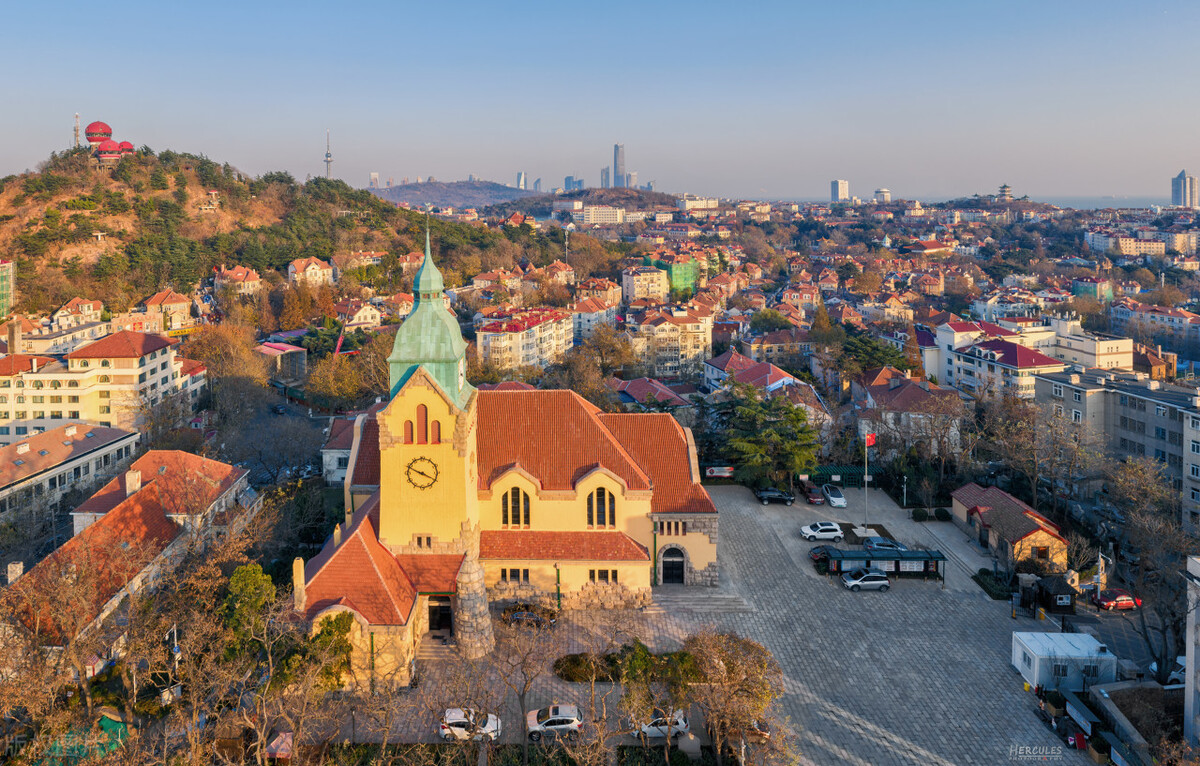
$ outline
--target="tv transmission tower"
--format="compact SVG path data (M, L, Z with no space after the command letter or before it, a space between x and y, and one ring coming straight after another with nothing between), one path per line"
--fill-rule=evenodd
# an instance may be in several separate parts
M74 120L74 148L78 149L80 146L80 117L79 113L75 113Z
M330 148L330 132L327 128L327 150L325 154L324 162L326 165L326 177L327 179L331 178L331 168L333 160Z

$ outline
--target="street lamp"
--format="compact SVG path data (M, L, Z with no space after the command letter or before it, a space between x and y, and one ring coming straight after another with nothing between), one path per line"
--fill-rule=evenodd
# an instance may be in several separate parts
M555 561L554 566L556 573L556 595L557 609L561 612L561 572L559 562Z
M907 474L905 473L903 477L903 505L906 509L907 505Z

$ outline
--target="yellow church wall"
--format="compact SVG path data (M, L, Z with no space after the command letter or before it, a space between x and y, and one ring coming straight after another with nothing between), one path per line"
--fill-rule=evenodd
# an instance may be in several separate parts
M503 498L515 485L530 497L530 529L537 531L572 531L607 530L623 532L648 547L651 525L648 515L650 508L650 494L647 490L627 493L620 481L612 474L602 470L593 471L578 482L573 490L540 490L524 471L511 470L493 482L490 492L480 492L480 523L483 530L493 530L525 528L510 523L506 528L503 524ZM601 486L616 497L616 527L589 528L587 524L587 498Z
M430 381L419 371L378 415L380 427L381 499L380 540L390 545L410 545L414 536L434 538L433 542L449 542L459 538L463 521L478 521L478 494L472 438L461 444L463 455L454 444L459 414L468 418L471 413L457 413ZM420 443L418 408L422 404L428 410L427 443ZM413 464L419 457L432 462L436 468L436 480L426 487L417 486L430 480L414 472L419 470L433 476L428 464ZM406 420L413 422L414 444L404 442ZM440 426L440 443L432 443L435 420Z
M350 611L354 617L348 637L351 645L351 669L349 678L342 678L345 687L369 688L370 684L387 684L406 685L411 681L410 670L415 651L415 636L413 632L417 621L410 619L408 626L368 626L356 613ZM338 615L344 609L335 607L324 612L314 620L311 628L313 634L319 631L324 620Z
M556 572L553 561L505 560L484 561L485 579L490 588L501 582L501 570L529 569L529 585L551 596L559 589L565 593L579 590L591 581L590 572L594 570L617 570L619 583L632 590L650 588L651 567L649 562L616 562L606 561L584 562L558 562L561 582L556 580Z

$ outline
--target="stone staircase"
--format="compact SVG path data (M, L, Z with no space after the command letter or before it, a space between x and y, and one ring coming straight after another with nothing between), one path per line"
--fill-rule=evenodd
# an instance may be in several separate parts
M444 644L432 636L427 634L420 639L415 658L418 662L425 661L435 661L439 662L453 659L458 657L455 645Z
M644 614L714 614L747 613L755 611L754 607L739 595L703 587L677 588L667 586L653 589L651 604L642 610Z

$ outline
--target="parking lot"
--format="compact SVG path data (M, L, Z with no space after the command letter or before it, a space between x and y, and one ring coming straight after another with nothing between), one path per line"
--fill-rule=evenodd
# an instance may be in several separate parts
M759 505L748 490L731 485L709 489L722 514L720 554L724 571L718 589L659 588L652 608L636 615L638 633L653 651L675 649L690 630L707 624L736 631L760 641L774 653L784 671L786 692L781 704L805 764L930 764L945 766L1010 763L1019 747L1059 748L1061 744L1035 717L1036 702L1009 663L1012 631L1052 629L1044 622L1012 618L1005 603L992 601L968 577L977 563L965 537L949 523L918 525L880 493L872 493L870 513L905 544L931 547L944 536L950 562L945 587L937 581L897 579L888 593L847 591L836 580L818 575L807 558L811 544L799 536L800 527L815 520L862 521L862 492L847 491L848 507ZM397 721L392 735L403 741L431 741L434 737L434 715L415 704ZM584 701L586 690L549 676L540 680L530 697L531 706ZM520 742L522 726L511 699L502 714L505 742ZM421 660L422 686L436 684L445 660ZM1047 761L1070 764L1088 762L1082 754L1062 749ZM557 628L575 636L583 629L566 613Z

